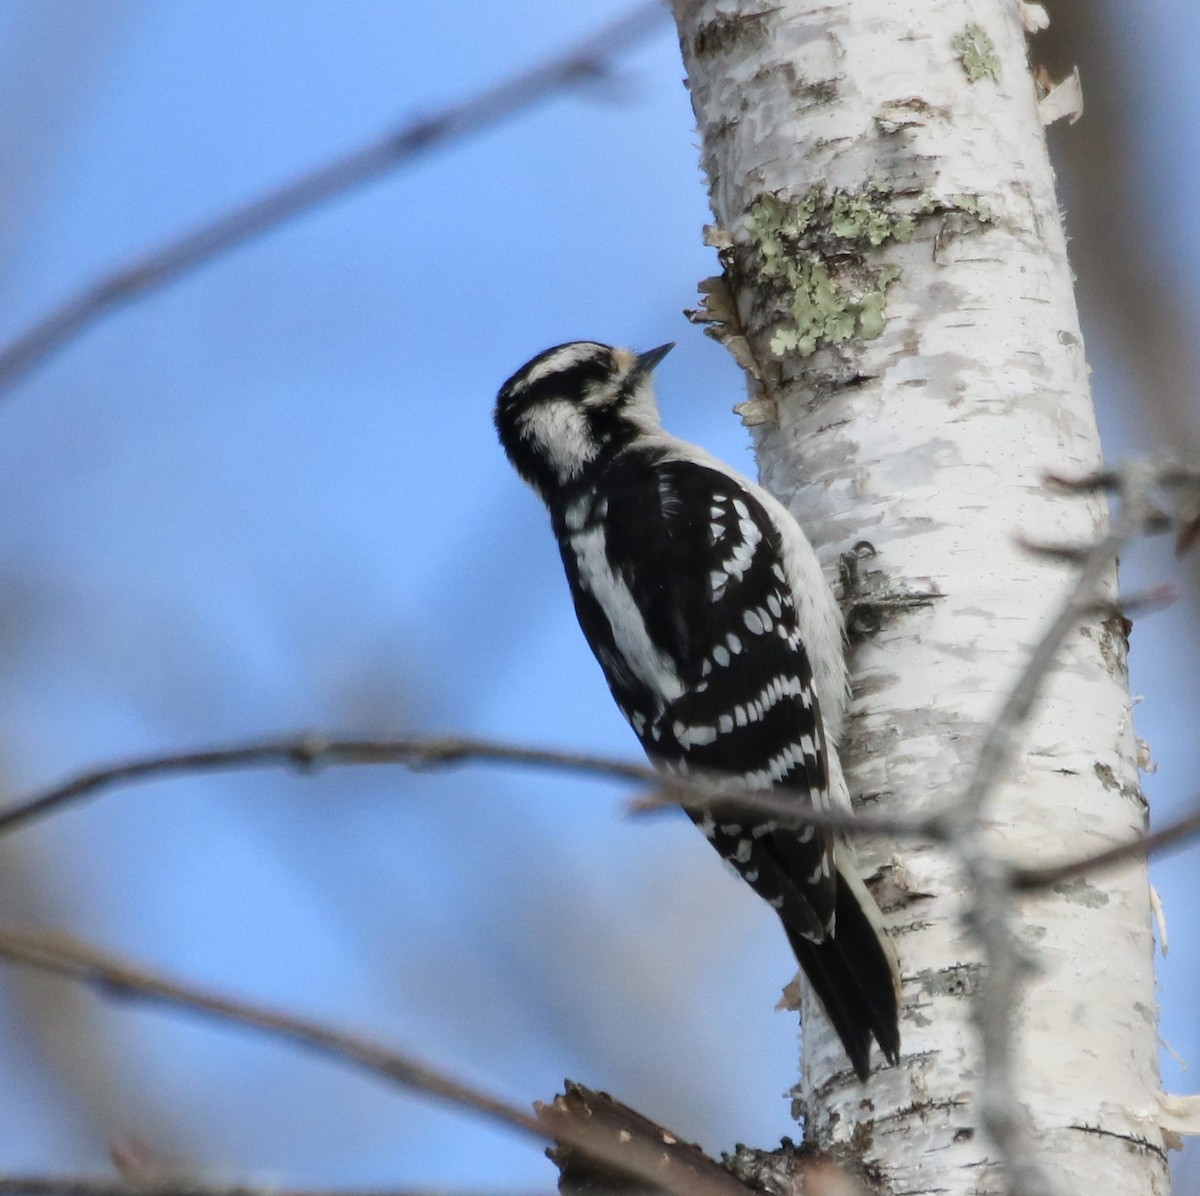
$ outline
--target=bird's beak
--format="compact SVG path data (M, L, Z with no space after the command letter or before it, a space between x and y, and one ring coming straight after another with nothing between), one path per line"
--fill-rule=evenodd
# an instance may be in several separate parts
M674 346L676 342L669 342L636 356L636 370L640 375L649 373L661 362Z

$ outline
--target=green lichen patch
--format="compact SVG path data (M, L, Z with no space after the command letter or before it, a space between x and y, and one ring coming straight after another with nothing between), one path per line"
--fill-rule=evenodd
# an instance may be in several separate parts
M998 83L1000 79L1001 63L993 41L983 27L976 22L969 22L953 40L953 47L959 56L968 79L972 84L983 78L987 77Z
M873 265L867 259L867 251L891 241L909 242L915 230L915 219L894 209L888 190L872 185L856 191L827 189L819 185L792 199L769 193L756 199L743 221L756 257L756 273L773 293L776 317L768 346L776 358L793 353L808 357L822 346L844 342L856 336L865 339L877 338L885 327L887 290L901 273L895 265Z
M918 211L923 215L946 215L956 213L971 217L980 225L994 223L996 219L995 215L985 202L977 195L966 193L957 193L945 196L936 196L928 192L921 196Z

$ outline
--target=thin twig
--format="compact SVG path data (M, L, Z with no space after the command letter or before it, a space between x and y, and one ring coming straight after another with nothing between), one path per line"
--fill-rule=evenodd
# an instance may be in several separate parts
M1013 869L1012 886L1019 891L1037 891L1086 874L1091 874L1133 860L1139 860L1167 848L1178 845L1200 834L1200 807L1159 830L1093 854L1054 865Z
M1120 492L1120 509L1106 534L1079 557L1079 569L1054 618L1036 646L988 732L971 775L949 817L961 832L951 837L970 899L966 918L981 947L986 965L973 1013L981 1036L983 1063L978 1098L981 1122L995 1142L1011 1196L1058 1196L1061 1189L1036 1152L1020 1106L1013 1062L1019 983L1030 965L1015 931L1014 872L991 853L984 842L984 806L1016 750L1017 731L1028 718L1068 633L1095 608L1098 589L1126 540L1144 530L1153 513L1150 497L1163 469L1155 462L1134 462L1114 472L1073 483L1058 478L1050 479L1061 487L1080 491L1114 484Z
M782 828L799 830L812 827L855 837L934 841L944 841L952 832L941 813L916 816L865 814L832 808L819 810L812 806L809 792L801 787L779 786L772 789L746 789L734 778L725 777L715 771L706 775L696 770L686 777L659 775L654 776L654 790L639 796L628 803L626 809L632 815L644 815L677 808L695 811L721 806L723 816L751 816L776 822Z
M977 836L972 835L960 845L958 853L969 895L966 919L979 944L986 964L972 1013L980 1034L983 1062L978 1098L979 1119L991 1136L1000 1155L1010 1196L1060 1196L1060 1191L1036 1151L1017 1096L1018 1088L1014 1071L1013 1044L1017 1030L1018 992L1030 965L1017 936L1009 871L980 847Z
M532 1114L453 1079L405 1055L348 1031L157 975L60 932L0 926L0 958L57 973L96 988L106 995L146 999L252 1028L344 1062L349 1062L400 1085L472 1110L502 1124L542 1137L541 1129Z
M480 760L581 772L655 784L659 778L650 766L585 754L519 747L467 737L442 737L370 739L305 734L237 743L228 746L144 756L96 767L0 810L0 836L35 820L95 797L107 789L181 775L261 768L293 767L309 773L327 766L364 766L401 765L416 769Z
M0 392L120 305L154 290L224 253L388 171L393 171L432 149L507 120L555 94L607 76L613 59L665 23L668 14L662 3L645 3L560 55L430 117L413 120L387 131L383 136L218 217L178 239L161 246L92 283L18 334L0 350Z
M612 1141L583 1122L558 1116L552 1108L536 1115L452 1077L432 1066L352 1032L156 974L60 932L0 926L0 958L64 976L99 990L103 995L140 999L246 1027L359 1069L398 1085L479 1114L492 1121L543 1140L566 1143L627 1175L679 1196L745 1196L746 1190L730 1175L728 1183L698 1176L663 1155L661 1136Z
M1013 754L1017 730L1029 716L1065 638L1081 619L1088 615L1096 603L1096 591L1124 544L1143 529L1150 507L1150 490L1157 480L1157 466L1152 462L1135 462L1123 467L1119 474L1122 498L1119 514L1104 537L1086 549L1077 574L1056 615L1043 634L988 732L967 785L955 805L955 815L967 822L978 820L984 803Z

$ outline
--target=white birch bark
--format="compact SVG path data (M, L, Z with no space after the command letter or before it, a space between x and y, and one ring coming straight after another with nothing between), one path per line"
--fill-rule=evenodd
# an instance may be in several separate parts
M833 575L839 553L866 538L892 589L936 593L930 604L895 614L855 656L852 726L843 752L852 792L880 811L927 811L962 789L986 730L1070 578L1063 566L1020 550L1014 538L1091 543L1107 518L1102 501L1048 492L1042 473L1085 474L1101 462L1062 226L1026 51L1023 4L1001 0L674 0L717 227L734 243L726 251L741 327L765 381L766 401L750 404L762 481L795 512ZM1040 969L1020 996L1017 1074L1022 1105L1043 1158L1067 1191L1135 1196L1167 1191L1164 1138L1159 1126L1156 1018L1147 878L1137 863L1020 904L1020 934ZM884 1192L992 1193L1004 1190L993 1147L978 1125L979 1047L970 1015L981 960L962 919L962 882L945 853L932 847L860 845L865 870L877 872L903 966L902 1063L859 1085L814 1002L805 1001L800 1101L808 1142L871 1167ZM986 809L994 846L1013 861L1047 863L1129 839L1144 829L1121 626L1098 618L1077 628L1021 741L1020 757Z

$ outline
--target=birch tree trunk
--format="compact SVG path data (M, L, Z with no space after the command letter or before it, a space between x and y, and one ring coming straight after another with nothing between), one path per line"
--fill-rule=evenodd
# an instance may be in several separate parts
M963 788L984 734L1070 578L1062 565L1019 549L1015 537L1090 544L1106 526L1103 501L1048 492L1043 473L1086 474L1101 462L1061 222L1024 40L1028 6L1005 0L674 0L728 290L707 287L719 335L762 379L742 414L753 425L761 479L801 520L832 575L840 552L868 539L892 595L933 595L891 616L855 656L852 724L842 752L853 793L879 811L916 812L941 807ZM1167 1191L1164 1139L1158 1124L1157 1034L1147 876L1137 863L1020 903L1019 930L1039 969L1020 997L1016 1069L1021 1101L1042 1157L1067 1191L1135 1196ZM859 847L893 927L905 977L901 1064L859 1085L814 1001L805 1000L799 1106L807 1142L864 1165L884 1192L993 1193L1006 1184L976 1113L981 1058L971 1012L981 960L962 920L962 881L943 850L909 845ZM1121 621L1096 617L1073 633L1022 740L1016 764L987 807L989 835L1005 859L1044 864L1129 839L1144 829Z

